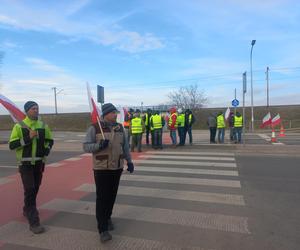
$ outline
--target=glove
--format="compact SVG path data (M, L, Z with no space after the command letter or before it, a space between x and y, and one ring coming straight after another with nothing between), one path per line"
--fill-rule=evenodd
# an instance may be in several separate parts
M128 171L130 171L128 172L133 173L134 169L134 166L132 162L128 163L127 162L127 167L128 165L127 170Z
M102 150L106 148L106 146L107 148L109 144L109 140L108 139L102 140L104 139L100 140L99 147L100 150Z
M50 152L50 148L48 146L46 149L45 147L44 155L47 156L48 156Z

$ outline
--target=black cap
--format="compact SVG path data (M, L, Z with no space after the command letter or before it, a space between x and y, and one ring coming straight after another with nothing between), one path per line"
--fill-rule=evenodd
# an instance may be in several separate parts
M25 112L27 112L34 106L38 106L38 104L36 102L32 101L28 101L24 104L24 108Z
M111 103L107 103L103 105L102 108L102 115L103 117L109 113L115 111L117 111L117 108Z

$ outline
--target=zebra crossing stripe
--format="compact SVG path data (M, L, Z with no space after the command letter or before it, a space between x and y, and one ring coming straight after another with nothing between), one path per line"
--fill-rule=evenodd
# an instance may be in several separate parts
M146 182L166 183L181 184L200 185L213 186L224 187L241 188L241 186L240 181L236 180L227 180L211 179L193 178L177 177L155 176L136 175L127 174L123 174L121 178L121 180L131 181Z
M168 209L146 207L129 205L115 204L114 209L113 216L125 219L136 220L157 223L162 223L174 225L188 226L200 228L217 230L229 232L245 233L249 234L247 218L243 217L218 214L183 211ZM74 213L93 215L95 214L95 202L59 199L55 199L45 204L40 208L46 209Z
M140 158L153 159L167 159L192 160L203 160L220 161L235 161L234 157L219 157L211 156L213 157L205 156L187 156L169 155L142 155L138 157Z
M2 185L13 181L13 179L9 178L0 178L0 185Z
M7 168L16 169L19 167L17 166L12 166L4 165L0 165L0 169L3 168Z
M142 197L149 197L170 199L177 200L199 201L197 202L215 203L233 205L246 206L242 195L228 194L224 194L208 192L185 191L164 189L148 188L140 187L120 186L119 189L118 194L125 195L137 196ZM84 184L73 190L76 191L95 192L95 185L91 184Z
M73 157L71 158L65 159L65 161L75 161L80 160L83 158L77 157Z
M28 229L28 225L20 222L13 221L0 227L0 239L2 242L20 245L23 246L40 248L45 249L77 250L88 249L112 249L116 250L133 249L142 249L148 250L153 249L176 250L185 249L190 250L199 249L205 250L202 248L176 245L159 241L117 235L113 234L113 240L105 243L105 246L100 243L99 233L90 231L58 227L50 226L46 226L46 233L37 236L32 234Z
M150 167L140 166L136 166L135 169L137 171L156 172L178 173L185 174L193 174L212 175L231 176L238 176L238 171L228 170L220 170L200 169L196 169L178 168L158 167Z
M56 163L47 164L46 167L60 167L60 166L64 165L64 163L54 162Z
M207 151L206 152L204 151L198 152L192 151L145 151L146 154L161 155L197 155L197 156L201 155L208 156L206 155L224 156L234 156L234 153L223 152Z
M175 165L194 166L205 166L216 167L220 167L237 168L236 163L228 163L210 162L198 162L182 161L178 161L154 160L134 160L134 163L141 164L150 164L169 165Z

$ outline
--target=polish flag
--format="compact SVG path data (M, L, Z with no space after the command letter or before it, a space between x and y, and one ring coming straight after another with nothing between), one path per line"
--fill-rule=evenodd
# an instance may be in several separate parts
M25 119L26 115L10 100L6 97L0 94L0 102L9 112L12 118L15 123L20 122L24 119Z
M105 138L102 127L100 122L100 118L101 110L97 107L95 102L91 94L90 87L89 88L89 84L87 81L87 92L88 98L90 109L91 115L91 119L92 123L98 123L103 139L105 139Z
M230 115L230 108L228 107L226 111L224 116L226 120L228 120Z
M281 119L279 114L277 114L272 120L272 126L275 127L275 126L280 124L281 123Z
M267 113L263 119L262 123L260 127L263 128L267 126L272 124L272 120L270 112L268 114Z
M89 104L91 115L91 119L92 123L96 123L101 120L100 119L101 110L97 107L95 102L91 94L90 87L89 88L89 83L87 83L87 91Z

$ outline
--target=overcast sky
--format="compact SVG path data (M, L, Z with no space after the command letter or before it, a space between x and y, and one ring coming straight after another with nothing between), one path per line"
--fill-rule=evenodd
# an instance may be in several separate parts
M0 0L0 51L5 52L0 69L0 92L22 108L25 101L30 99L38 102L42 113L54 112L54 96L52 88L56 87L58 91L63 90L57 95L58 112L89 111L85 83L89 82L95 99L97 83L105 87L105 101L120 105L151 105L168 103L168 92L196 83L208 96L208 107L230 106L236 87L237 97L241 102L242 72L248 71L248 91L246 97L246 104L250 104L250 61L251 39L258 40L253 48L253 73L254 105L266 105L266 68L270 67L270 104L300 104L300 0L254 0L250 1L232 0L187 0L183 1L163 0L69 0L52 1L10 0ZM8 113L1 106L0 114Z

